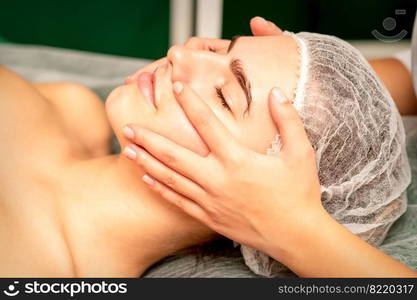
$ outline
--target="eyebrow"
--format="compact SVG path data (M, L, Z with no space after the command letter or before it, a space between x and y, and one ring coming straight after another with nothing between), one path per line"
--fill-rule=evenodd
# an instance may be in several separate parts
M242 88L246 98L247 102L247 107L244 113L247 113L250 108L252 101L251 89L251 85L244 71L244 69L241 60L237 59L232 59L229 65L229 67L232 73L235 77L241 87ZM237 41L241 36L237 35L233 37L232 37L231 41L227 50L227 54L228 53L232 50L235 45Z

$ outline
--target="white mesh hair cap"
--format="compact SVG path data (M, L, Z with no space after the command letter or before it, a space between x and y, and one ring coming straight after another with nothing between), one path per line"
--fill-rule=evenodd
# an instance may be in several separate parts
M285 32L294 38L298 45L300 61L298 82L293 103L303 120L309 139L315 150L321 188L321 199L324 207L331 216L352 232L374 246L381 244L393 222L405 212L407 203L406 190L411 178L405 147L405 135L401 118L390 95L368 63L356 49L347 43L335 37L304 32L296 34ZM255 273L265 276L276 276L286 269L283 265L257 250L241 245L241 250L246 263ZM267 151L270 155L279 150L280 145L278 136Z

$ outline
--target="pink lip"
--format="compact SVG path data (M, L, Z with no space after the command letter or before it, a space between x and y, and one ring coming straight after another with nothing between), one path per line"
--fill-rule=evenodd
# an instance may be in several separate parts
M154 94L155 78L155 72L151 73L152 72L144 72L139 74L135 81L136 81L137 84L142 93L146 99L151 105L155 105L155 101L154 97L155 93Z

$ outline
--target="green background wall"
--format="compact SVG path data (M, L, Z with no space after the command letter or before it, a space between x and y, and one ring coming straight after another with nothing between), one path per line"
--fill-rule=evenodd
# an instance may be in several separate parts
M29 1L25 0L15 1L8 1L0 0L0 36L12 42L39 44L104 53L137 57L154 58L164 56L168 45L169 7L169 0L148 1L134 0L123 0L119 1L111 0L43 0Z
M0 42L6 40L17 43L39 44L104 53L145 58L158 58L165 55L169 40L169 0L157 0L153 1L129 0L114 1L108 0L80 0L64 1L60 0L14 1L0 0ZM392 35L404 29L411 32L417 0L358 0L342 1L320 0L256 0L242 0L238 1L224 0L223 37L229 38L237 34L250 34L248 21L252 16L260 15L275 22L285 29L293 31L312 31L336 35L345 39L373 39L371 32L374 28L387 35ZM382 26L382 21L387 17L394 17L398 23L395 29L388 33ZM395 8L407 9L406 16L395 16Z
M328 0L278 0L274 1L250 0L232 1L224 0L223 37L230 37L236 34L251 34L246 22L253 16L260 15L273 21L284 29L296 32L301 31L309 31L335 35L345 39L374 39L370 32L375 29L386 35L393 35L404 29L411 32L417 4L417 0L350 0L346 1ZM390 32L383 29L382 22L386 17L393 17L397 22L396 28ZM406 16L395 16L395 9L406 9Z

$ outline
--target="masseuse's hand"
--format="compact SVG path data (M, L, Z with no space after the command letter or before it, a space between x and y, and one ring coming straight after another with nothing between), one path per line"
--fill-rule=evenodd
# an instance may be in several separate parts
M264 19L265 18L259 17L255 17L250 20L250 27L253 35L256 36L266 36L277 35L281 35L283 32L279 27L272 22Z
M176 83L177 99L190 120L203 138L211 151L206 157L202 157L153 132L131 125L134 134L130 138L136 145L130 145L137 153L137 162L149 173L143 179L150 187L172 203L218 232L236 241L258 249L284 264L299 276L316 277L363 277L417 277L417 272L368 244L334 220L322 207L320 199L320 191L314 156L302 124L296 111L280 92L276 90L270 96L270 110L281 135L283 149L275 156L267 156L253 152L240 145L223 126L205 103L186 86L182 90L180 84Z
M271 114L280 132L282 149L276 156L269 156L252 151L239 143L218 119L205 102L186 85L176 81L174 88L177 99L189 119L208 146L210 152L205 158L153 132L134 125L129 125L135 134L129 138L133 144L128 145L137 152L137 162L147 173L143 179L150 187L164 198L182 209L187 213L221 234L242 244L248 245L268 253L272 244L277 242L277 236L283 244L301 227L316 225L315 217L325 212L320 201L320 188L313 150L306 135L303 124L294 108L279 89L275 88L270 94L269 102Z

